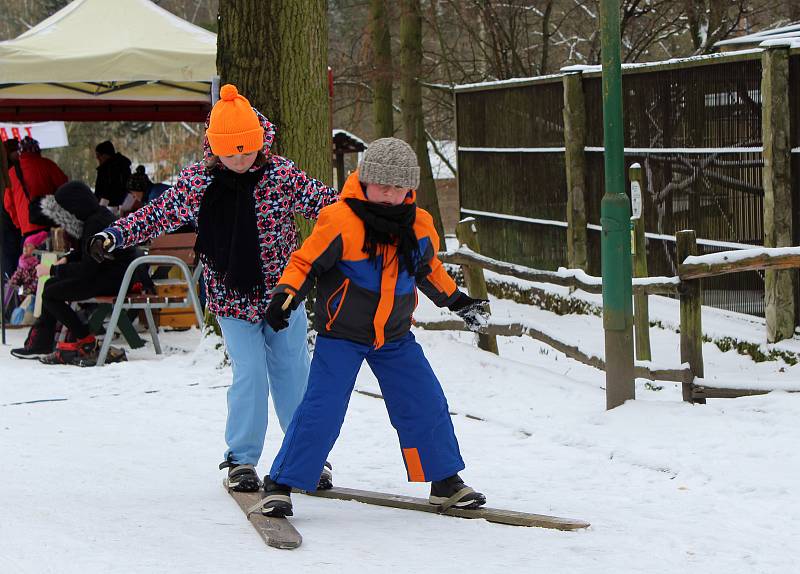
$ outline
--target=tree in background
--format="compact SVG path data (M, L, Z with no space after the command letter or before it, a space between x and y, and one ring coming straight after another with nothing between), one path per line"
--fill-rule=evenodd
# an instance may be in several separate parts
M370 18L369 22L371 39L373 102L374 126L374 139L394 136L393 79L393 71L389 22L385 0L370 0Z
M401 78L400 103L405 139L415 151L420 165L420 184L417 194L417 204L432 215L437 232L442 239L444 232L435 183L433 178L428 150L428 141L425 130L422 101L422 88L420 82L420 74L423 55L422 44L422 20L420 0L401 0L400 35L400 48Z
M291 159L310 175L323 181L330 182L332 178L330 108L327 87L327 16L325 0L304 1L296 0L221 0L219 4L217 68L222 83L232 83L278 128L274 151Z

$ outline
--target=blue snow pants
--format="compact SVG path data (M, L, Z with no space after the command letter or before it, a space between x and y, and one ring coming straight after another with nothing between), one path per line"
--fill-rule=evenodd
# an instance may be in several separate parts
M408 333L405 337L376 349L371 346L347 340L318 336L312 361L307 391L286 432L281 448L272 465L270 476L274 481L308 491L315 491L323 465L339 434L359 369L365 359L379 382L391 423L397 432L409 482L439 481L461 471L464 467L445 397L440 384L412 333Z
M307 319L304 305L300 305L289 317L289 326L277 333L264 321L257 323L232 318L218 317L233 371L233 382L227 393L228 413L225 434L227 449L225 456L238 464L257 464L262 453L268 422L268 400L270 392L281 427L285 432L305 392L308 378L310 361L307 343Z

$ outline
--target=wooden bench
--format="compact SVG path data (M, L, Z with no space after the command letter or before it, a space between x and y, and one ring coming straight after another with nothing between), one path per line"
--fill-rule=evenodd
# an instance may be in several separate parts
M150 246L146 255L137 258L131 262L127 269L117 295L96 297L87 301L104 305L113 305L112 311L97 361L98 366L104 365L111 343L112 336L119 323L122 312L129 309L143 310L146 318L156 354L162 354L157 328L153 314L153 309L168 309L192 307L199 327L203 325L203 312L196 291L202 265L197 264L194 249L196 233L180 233L160 237L154 240ZM176 297L147 294L128 294L135 270L143 265L170 266L179 268L187 287L187 296ZM194 266L194 272L189 268Z

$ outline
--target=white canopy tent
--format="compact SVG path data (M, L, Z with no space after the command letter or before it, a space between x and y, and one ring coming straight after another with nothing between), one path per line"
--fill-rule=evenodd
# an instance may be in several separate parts
M64 8L13 40L0 42L0 121L72 120L77 121L127 120L204 121L210 107L211 82L216 75L216 35L181 19L148 0L75 0Z

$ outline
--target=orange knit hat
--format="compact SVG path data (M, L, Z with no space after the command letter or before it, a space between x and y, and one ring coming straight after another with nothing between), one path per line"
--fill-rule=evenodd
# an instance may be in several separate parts
M248 153L260 150L264 147L264 131L255 112L247 99L239 94L235 85L227 84L220 88L220 98L213 107L210 116L209 126L206 132L209 144L213 153L218 156L225 156Z

